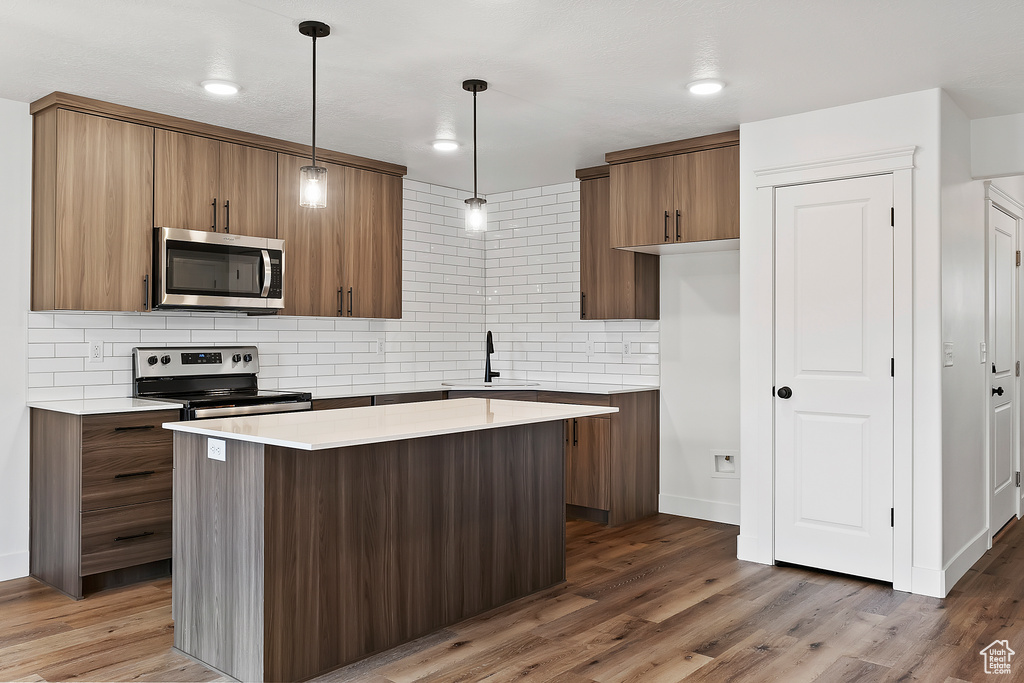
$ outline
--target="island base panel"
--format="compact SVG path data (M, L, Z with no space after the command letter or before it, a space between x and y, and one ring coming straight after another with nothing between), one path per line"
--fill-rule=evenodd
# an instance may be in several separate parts
M305 680L565 580L563 427L560 421L310 452L228 441L227 463L206 459L206 437L176 433L177 468L185 458L203 461L199 469L225 469L218 486L208 486L198 497L179 488L182 473L176 470L175 492L194 512L183 535L175 529L176 550L197 532L219 560L201 559L203 553L193 553L190 567L179 572L180 560L175 563L175 600L188 579L179 578L190 570L212 571L220 577L220 589L202 589L191 581L192 605L217 625L202 628L201 638L221 641L204 651L219 658L210 661L196 651L197 639L179 638L187 597L176 608L176 643L180 649L243 680L292 681ZM227 491L239 478L228 473L239 458L253 461L244 477L258 482L263 495L243 500ZM258 554L227 541L233 525L252 526L264 542ZM258 563L258 572L239 566L236 582L255 586L215 598L217 590L232 591L225 583L233 563ZM260 627L260 648L242 642L234 627L251 637ZM236 614L222 619L208 600ZM193 477L187 485L199 492L202 483ZM209 516L226 516L225 522L213 522ZM252 508L257 497L261 511Z

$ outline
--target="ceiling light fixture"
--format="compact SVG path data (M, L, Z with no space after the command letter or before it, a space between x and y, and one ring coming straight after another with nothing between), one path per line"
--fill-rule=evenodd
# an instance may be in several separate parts
M690 83L686 86L691 94L700 95L710 95L720 92L724 87L724 83L716 79L702 79Z
M225 96L237 94L241 88L236 84L228 81L220 80L205 80L200 83L206 91L212 94Z
M477 93L485 91L488 86L487 82L479 79L469 79L464 81L462 85L465 90L473 93L473 152L474 156L473 165L474 184L473 197L465 200L467 205L466 214L466 230L470 232L481 232L487 230L487 223L486 200L478 196L477 183Z
M434 141L432 144L434 149L438 151L447 152L453 151L459 148L459 144L456 140L440 139Z
M299 24L299 32L303 35L312 38L313 47L312 52L312 165L300 167L300 206L307 208L327 208L327 169L316 165L316 40L330 35L330 26L322 22L316 21L304 21Z

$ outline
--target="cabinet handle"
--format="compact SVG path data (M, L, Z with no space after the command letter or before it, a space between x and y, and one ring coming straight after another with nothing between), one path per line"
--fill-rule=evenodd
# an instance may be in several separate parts
M577 430L578 420L573 418L573 444L574 446L578 445L578 435Z
M680 224L680 220L681 212L677 208L675 217L676 237L676 241L681 241Z
M149 293L148 274L144 276L144 286L143 307L143 311L149 310Z
M349 298L348 309L348 316L353 316L353 289L351 286L348 291Z
M146 471L119 474L115 475L115 479L123 478L127 478L152 475L155 474L155 471L150 470Z
M129 431L146 430L155 429L156 425L141 425L137 426L123 426L115 427L114 431Z
M586 318L586 313L585 304L586 300L585 297L585 293L581 292L581 318Z
M224 204L225 206L225 234L230 232L229 228L230 218L229 200L226 200Z
M664 214L664 237L665 241L669 241L670 239L668 224L669 215L669 211L666 210Z
M213 223L210 231L216 232L217 228L217 198L215 197L211 205L213 213Z
M114 541L117 542L135 539L150 536L155 535L155 532L147 531L141 533L132 535L115 537Z
M339 288L338 291L339 302L338 315L340 317L344 316L343 306L344 296L343 292L344 292L343 288Z

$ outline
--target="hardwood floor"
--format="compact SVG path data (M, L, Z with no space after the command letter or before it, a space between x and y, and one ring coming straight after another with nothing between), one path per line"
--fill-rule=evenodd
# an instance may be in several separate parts
M979 651L996 639L1008 639L1011 648L1024 653L1024 525L1014 524L943 601L894 591L883 584L789 567L771 567L735 560L736 527L689 519L660 515L611 530L585 521L568 522L568 582L321 677L317 681L359 681L363 683L406 683L414 681L556 681L575 683L626 681L903 681L953 682L986 680ZM0 583L0 680L185 681L227 680L172 649L169 579L105 592L75 602L29 578ZM1001 680L1024 681L1024 656L1012 663L1013 674Z

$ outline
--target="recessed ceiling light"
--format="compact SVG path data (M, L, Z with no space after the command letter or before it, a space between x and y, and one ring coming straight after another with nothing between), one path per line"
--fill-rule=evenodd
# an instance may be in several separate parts
M454 140L442 139L433 141L433 148L438 151L447 152L453 151L459 148L459 143Z
M697 95L708 95L717 93L723 89L724 85L722 81L715 79L703 79L689 83L686 87L690 93Z
M240 88L237 84L221 80L206 80L201 83L205 90L213 94L220 95L233 95L238 93Z

